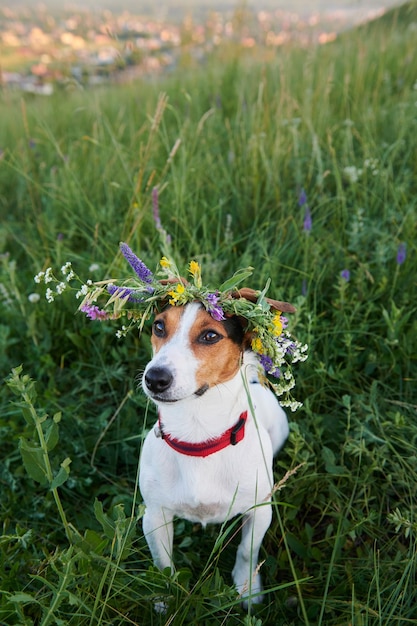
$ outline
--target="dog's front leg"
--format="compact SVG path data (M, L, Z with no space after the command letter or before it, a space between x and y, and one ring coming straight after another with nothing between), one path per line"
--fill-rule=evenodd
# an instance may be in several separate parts
M242 528L242 539L237 551L236 560L233 570L232 575L237 590L242 597L244 606L247 606L249 602L258 603L262 602L263 598L262 593L262 584L260 575L257 571L259 550L264 536L271 522L272 512L270 503L264 503L254 508L243 517ZM244 599L250 596L249 600Z
M143 530L155 565L161 570L169 567L173 570L172 552L173 550L173 517L172 513L163 508L151 507L147 507L142 522Z

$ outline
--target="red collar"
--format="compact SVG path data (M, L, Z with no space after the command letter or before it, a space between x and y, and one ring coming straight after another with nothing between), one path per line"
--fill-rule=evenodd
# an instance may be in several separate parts
M230 445L234 446L244 438L245 434L245 426L247 418L247 410L241 414L237 423L217 438L208 440L204 442L194 443L185 442L172 437L163 431L160 414L158 420L159 431L162 438L171 448L180 453L188 456L201 457L205 457L221 450Z

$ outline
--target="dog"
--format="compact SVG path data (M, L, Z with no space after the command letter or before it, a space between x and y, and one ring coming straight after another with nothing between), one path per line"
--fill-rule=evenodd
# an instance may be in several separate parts
M258 359L250 348L250 335L246 333L241 320L235 316L217 322L198 301L181 306L168 306L155 316L152 328L153 357L147 365L142 378L143 391L158 407L158 421L145 439L141 455L139 484L145 507L143 530L155 564L160 569L173 568L173 518L178 517L202 524L220 523L242 514L241 537L232 574L233 581L245 607L251 602L259 604L263 600L261 579L258 569L258 552L272 517L271 494L273 486L272 460L287 438L289 430L287 418L276 397L260 380Z

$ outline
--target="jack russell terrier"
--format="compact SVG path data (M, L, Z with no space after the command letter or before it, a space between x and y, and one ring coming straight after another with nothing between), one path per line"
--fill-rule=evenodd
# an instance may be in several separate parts
M203 524L220 523L242 514L242 536L232 573L233 581L244 604L262 602L262 584L257 565L260 545L272 519L271 496L273 485L273 457L283 445L289 433L287 418L274 394L260 382L258 357L250 350L250 338L236 315L217 322L198 301L181 306L169 306L155 317L152 332L153 357L145 369L142 382L144 392L158 407L159 417L154 429L148 433L143 446L140 465L140 488L146 507L143 522L143 530L155 564L160 569L173 568L173 518L178 517ZM278 303L281 311L295 311L289 303Z

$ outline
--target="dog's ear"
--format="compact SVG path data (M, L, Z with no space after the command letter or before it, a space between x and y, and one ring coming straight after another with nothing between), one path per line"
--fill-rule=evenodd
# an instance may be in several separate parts
M245 287L235 291L231 293L231 296L236 299L243 298L251 302L256 302L260 293L250 288L245 288ZM265 298L266 302L270 305L270 307L282 313L293 313L297 310L293 305L289 303L276 300L269 298Z

